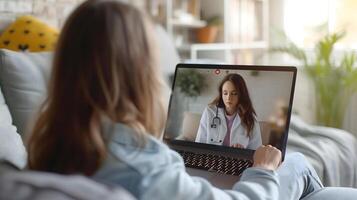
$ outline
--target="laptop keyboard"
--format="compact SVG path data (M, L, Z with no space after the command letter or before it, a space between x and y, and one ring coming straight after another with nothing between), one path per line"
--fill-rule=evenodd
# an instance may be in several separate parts
M184 151L178 151L178 152L183 158L186 167L188 167L206 170L213 172L217 172L219 173L233 175L240 176L243 171L253 165L252 161L244 159L240 159L229 157L215 155L209 154L200 154L192 152Z

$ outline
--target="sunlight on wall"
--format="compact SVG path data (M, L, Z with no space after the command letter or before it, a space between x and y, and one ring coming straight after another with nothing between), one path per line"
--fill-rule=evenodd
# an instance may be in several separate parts
M338 3L336 10L336 13L338 13L336 16L336 30L344 30L348 31L346 36L341 43L345 45L348 45L350 48L357 49L357 20L356 22L357 16L357 1L355 0L343 0Z
M312 47L321 36L329 32L330 33L343 30L347 32L346 36L339 44L340 47L344 47L357 49L357 6L357 0L302 0L298 1L294 0L285 0L284 13L284 29L289 38L298 45L306 47Z
M298 1L294 0L285 0L284 17L284 29L286 33L291 40L297 44L305 46L310 46L314 44L314 38L316 38L317 34L314 30L318 26L320 26L328 21L329 11L329 5L326 0L302 0Z

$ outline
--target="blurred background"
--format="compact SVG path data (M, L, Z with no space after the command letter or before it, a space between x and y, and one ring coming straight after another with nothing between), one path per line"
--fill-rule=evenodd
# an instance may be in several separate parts
M298 68L292 117L290 123L287 152L297 151L303 153L315 169L325 186L338 186L357 187L357 61L356 49L357 45L357 1L353 0L120 0L134 5L146 12L156 25L153 40L157 40L160 57L161 70L169 83L172 78L176 64L180 62L197 63L215 63L257 65L292 65ZM51 68L52 54L62 26L72 10L84 0L0 0L0 61L0 85L2 93L0 97L0 122L16 126L19 135L24 136L33 113L46 94L46 81ZM249 92L254 96L259 96L264 87L256 78L258 74L248 74L249 86L255 87ZM177 119L184 118L183 122L198 122L200 116L193 115L185 117L183 112ZM6 153L0 149L0 154L13 158L17 151L0 144L3 149L12 149ZM285 83L283 76L276 76L278 94ZM193 99L207 96L207 90L195 90ZM187 100L190 94L175 99L177 105ZM18 166L25 166L26 161L25 156L18 159ZM194 105L188 109L194 113L204 108ZM284 116L283 108L276 116ZM5 50L1 48L24 52L20 53ZM184 80L192 78L192 72ZM198 81L194 77L191 82ZM174 131L178 129L172 125ZM267 102L267 99L258 99Z
M299 68L293 112L309 123L335 127L344 129L356 135L357 131L357 97L355 93L357 89L357 75L354 62L354 56L357 45L357 24L356 17L357 1L348 0L187 0L125 0L148 12L152 19L162 27L169 40L159 39L161 43L171 43L160 46L173 46L175 53L173 60L179 59L179 62L221 63L234 64L293 65ZM0 21L4 19L12 19L16 16L27 14L33 15L60 29L68 15L82 0L0 0ZM174 64L169 64L163 67L168 73L172 73L174 69ZM9 24L0 23L0 29ZM332 78L332 74L339 75ZM160 52L166 52L164 48Z

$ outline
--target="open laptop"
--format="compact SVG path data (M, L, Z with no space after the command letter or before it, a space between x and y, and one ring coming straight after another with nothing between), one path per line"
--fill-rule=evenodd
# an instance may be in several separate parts
M254 150L257 146L270 144L280 149L284 160L293 100L297 69L289 66L263 66L196 64L177 64L175 72L170 100L167 123L164 134L164 141L174 150L180 153L184 160L187 171L190 175L203 177L207 179L214 185L221 188L230 188L237 181L244 170L252 166ZM231 74L239 74L245 82L252 105L255 111L256 127L254 149L248 144L254 140L241 133L236 142L242 142L241 148L231 146L234 131L238 132L238 128L234 128L234 118L229 139L224 141L221 135L228 135L219 131L224 130L218 127L223 126L227 127L227 116L218 113L219 109L224 107L212 104L214 99L220 96L218 87L224 78ZM202 117L208 113L207 109L211 109L211 117ZM198 139L203 135L207 136L207 140Z

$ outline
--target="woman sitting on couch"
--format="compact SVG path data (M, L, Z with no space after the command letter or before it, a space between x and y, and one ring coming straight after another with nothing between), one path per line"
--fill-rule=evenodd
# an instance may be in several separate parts
M151 26L142 13L129 5L113 0L87 0L70 15L62 31L55 55L51 80L47 99L43 106L28 142L29 159L28 164L30 169L67 174L83 174L112 185L121 185L139 199L285 199L298 199L307 195L322 187L315 173L300 154L289 155L280 167L281 154L279 150L271 146L263 146L258 148L254 156L254 166L244 172L239 182L230 190L219 190L203 179L189 176L186 172L182 158L159 140L165 118L161 95L162 82L156 63L156 53L152 44Z

